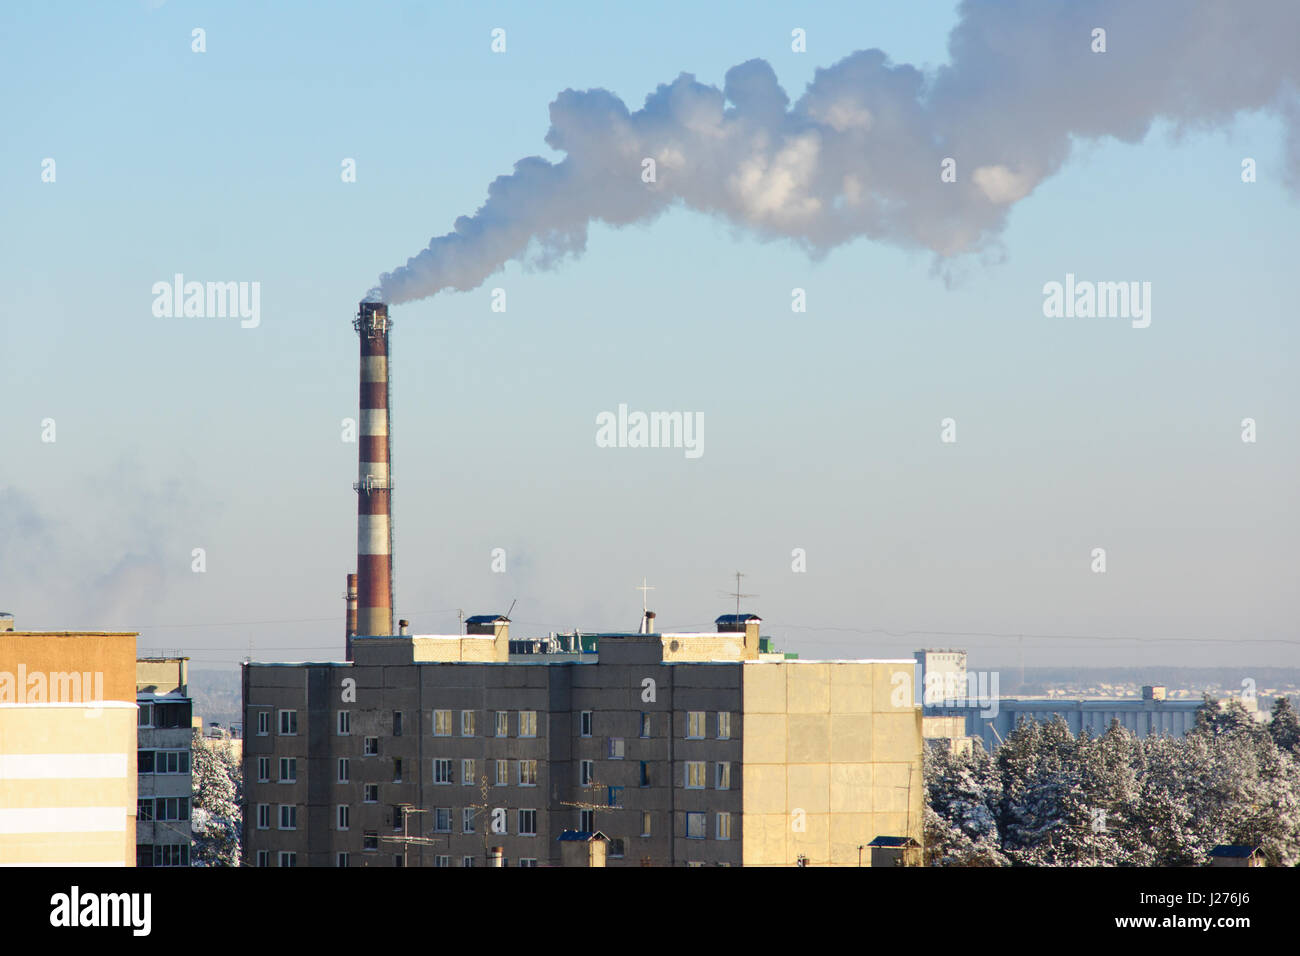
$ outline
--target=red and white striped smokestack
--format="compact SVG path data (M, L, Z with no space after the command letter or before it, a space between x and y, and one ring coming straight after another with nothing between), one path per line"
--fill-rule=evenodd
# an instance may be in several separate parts
M345 629L346 655L345 659L349 661L353 660L352 639L357 633L358 619L357 609L358 603L358 577L356 573L351 573L346 576L345 600L346 604Z
M353 325L360 337L360 394L358 499L357 612L357 634L365 636L385 636L393 634L390 446L388 424L389 390L389 330L391 325L386 303L362 302Z

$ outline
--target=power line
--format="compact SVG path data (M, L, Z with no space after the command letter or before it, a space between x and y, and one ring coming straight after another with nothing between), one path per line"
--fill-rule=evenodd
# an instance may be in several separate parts
M771 626L795 630L837 631L862 635L875 634L896 638L936 636L945 637L981 637L1013 640L1023 638L1042 640L1075 640L1150 643L1211 643L1300 645L1300 639L1223 637L1219 638L1191 637L1132 637L1078 634L1038 634L1026 632L985 632L918 629L897 631L880 627L857 628L826 625L809 625L772 621Z

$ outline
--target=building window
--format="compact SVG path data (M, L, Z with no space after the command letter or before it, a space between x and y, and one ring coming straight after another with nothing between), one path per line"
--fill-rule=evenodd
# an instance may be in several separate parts
M401 855L395 854L393 858L393 866L396 868L400 868L405 866L405 858Z
M440 833L450 833L452 825L451 808L436 808L434 812L434 831Z
M156 798L156 819L163 821L181 821L189 819L189 798L185 797L177 798Z
M719 790L729 790L731 777L730 769L731 765L730 762L717 762L715 772L715 788Z
M269 867L269 851L265 850L258 850L256 856L256 867Z
M464 737L475 737L475 711L471 710L461 710L461 735Z
M257 734L264 736L269 734L270 730L270 711L258 711Z
M368 803L378 803L379 799L379 788L377 784L364 784L363 802Z
M462 784L466 786L474 785L476 774L476 761L473 759L462 759Z
M152 725L156 728L177 728L192 729L192 709L189 702L182 703L154 703Z
M639 765L639 787L646 787L650 786L650 783L648 771L648 762L642 760Z
M148 822L153 820L154 808L153 800L149 799L138 799L137 804L137 822Z
M288 851L281 851L279 854L279 867L296 867L296 852Z
M433 782L436 784L448 785L453 783L452 764L452 759L435 759L433 762Z
M394 773L393 782L398 783L402 782L402 769L403 771L402 760L399 758L394 758Z
M350 710L339 710L337 713L337 735L342 736L349 736L351 732Z
M584 737L591 737L593 732L592 729L593 724L591 711L582 711L580 715L580 735Z
M257 804L257 829L269 829L271 826L271 809L269 804Z
M580 811L580 831L589 833L595 831L594 811L589 809L584 809Z
M349 853L345 852L340 852L336 854L336 867L343 868L347 868L349 865Z
M495 736L500 737L508 737L508 711L497 711L495 719Z
M730 840L731 830L730 824L731 820L731 813L721 812L716 815L716 839L721 840Z
M685 784L686 788L695 789L703 789L706 785L706 763L702 761L689 761L685 763L686 771L686 775Z
M519 760L519 784L522 786L536 786L538 781L537 760Z
M624 787L620 786L609 786L607 789L607 805L610 807L621 807L622 796Z
M537 812L535 809L520 809L518 813L518 823L519 827L518 832L520 836L535 836L537 832L536 828Z
M692 711L688 713L688 723L686 737L689 739L701 739L705 737L705 712Z
M475 832L475 809L467 807L462 809L462 832L466 834L471 834Z
M582 760L580 763L580 782L582 786L590 786L593 782L595 778L594 769L594 761L590 760Z
M297 714L296 710L279 710L279 734L283 736L292 736L297 734Z
M364 737L364 756L375 756L379 755L379 737Z
M462 867L466 868L470 868L474 867L475 863L475 858L472 856L464 856L462 859Z
M717 739L730 739L731 735L731 712L717 712Z
M271 757L259 757L257 765L257 776L258 782L270 782Z
M399 711L394 711L392 716L393 718L393 736L398 737L402 736L403 726L403 714Z
M343 831L350 829L350 806L346 804L337 806L337 820L336 829Z
M433 736L452 736L452 710L435 710L433 716Z
M349 777L350 765L349 758L338 758L338 775L337 782L343 784L349 783Z
M292 830L296 829L297 809L296 805L280 805L279 829L284 830Z
M138 705L139 709L138 718L138 726L144 728L152 727L152 721L153 711L152 704L148 703L142 703Z
M609 848L609 855L613 858L623 858L625 855L625 840L621 838L610 839Z
M440 867L451 868L451 857L448 855L437 855L434 863L435 867Z
M363 832L363 851L377 851L379 842L378 833L377 831L372 830Z
M404 828L405 817L402 806L393 804L390 808L391 823L393 831L402 831Z
M533 868L537 867L538 863L537 859L533 858L521 858L518 863L519 867L524 867Z
M648 812L642 812L642 818L641 837L649 837L652 833L652 814Z
M176 844L174 845L154 845L154 867L189 867L189 844Z
M608 739L608 758L620 760L624 759L624 739L612 737Z
M536 711L519 711L519 737L536 737Z
M280 757L279 776L279 783L296 783L296 758Z
M494 785L499 786L506 786L509 782L509 761L502 759L495 760L495 768Z
M640 737L647 738L651 736L651 714L642 712L640 716Z
M138 757L139 772L153 772L159 774L190 774L190 751L164 751L142 751ZM144 754L149 754L147 760L141 759ZM147 768L143 764L150 764Z
M155 752L151 750L143 750L137 752L137 769L138 773L154 773L155 767Z
M690 839L705 839L706 833L706 814L702 812L688 812L686 815L686 837Z

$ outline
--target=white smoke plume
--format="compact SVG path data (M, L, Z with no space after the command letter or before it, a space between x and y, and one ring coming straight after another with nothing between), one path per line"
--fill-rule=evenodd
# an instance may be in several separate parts
M1290 0L965 0L949 40L950 63L930 73L891 63L881 50L861 50L818 72L793 107L768 63L756 58L728 70L722 90L684 74L651 94L636 112L607 90L563 91L551 105L547 145L567 155L559 163L529 156L490 185L486 202L402 266L384 275L370 295L396 304L450 289L469 291L513 258L546 268L584 250L590 222L621 225L649 219L676 204L715 215L764 239L791 239L815 257L859 236L932 252L941 260L980 250L996 240L1011 208L1067 162L1075 140L1141 141L1159 118L1181 129L1221 125L1243 111L1266 109L1285 117L1288 133L1285 179L1300 189L1300 4ZM957 182L940 182L941 162L955 159ZM642 181L645 158L655 160L655 182ZM1105 29L1105 52L1093 52L1095 28Z

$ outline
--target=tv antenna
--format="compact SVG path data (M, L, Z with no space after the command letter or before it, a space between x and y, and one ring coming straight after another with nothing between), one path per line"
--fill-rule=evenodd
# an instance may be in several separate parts
M736 615L739 616L740 612L740 600L743 598L755 598L759 596L758 594L748 593L742 593L740 589L741 587L741 580L745 575L738 571L735 573L736 581L736 591L725 591L721 593L736 598Z

